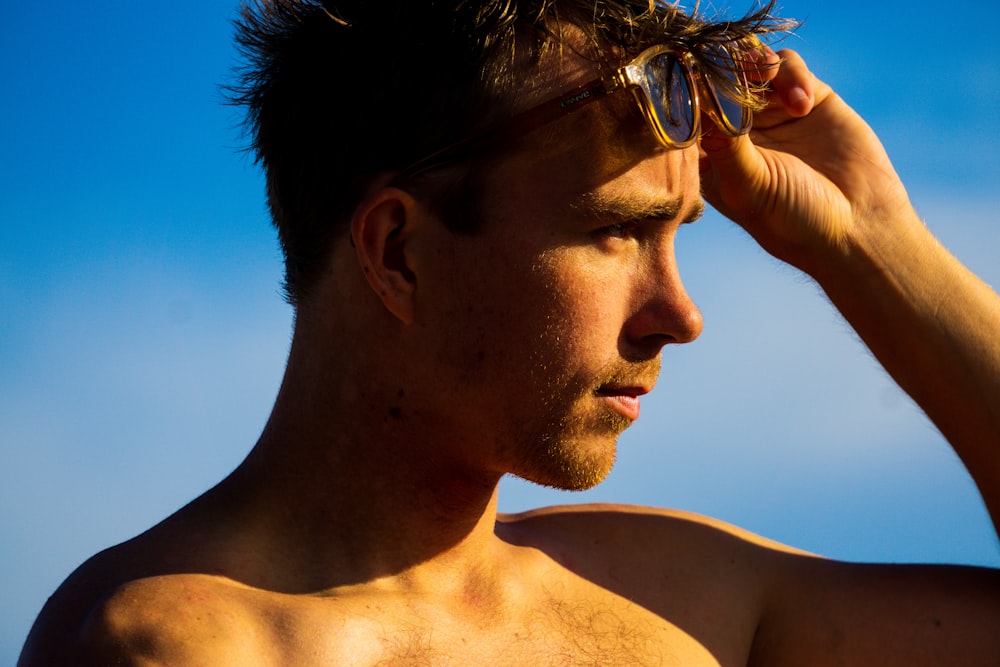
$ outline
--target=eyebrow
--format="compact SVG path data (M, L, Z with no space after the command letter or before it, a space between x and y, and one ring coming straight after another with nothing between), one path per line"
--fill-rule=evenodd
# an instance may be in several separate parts
M636 222L648 220L676 220L684 209L684 199L680 197L657 200L639 200L632 198L617 198L601 196L594 193L588 193L572 206L573 210L596 219L610 219L622 222ZM680 222L684 224L694 222L704 215L706 208L705 202L699 199Z

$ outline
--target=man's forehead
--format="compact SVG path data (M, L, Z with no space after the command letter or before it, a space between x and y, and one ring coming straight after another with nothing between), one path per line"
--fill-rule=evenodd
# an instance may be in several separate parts
M560 193L580 215L594 216L605 220L696 219L703 209L696 175L688 174L689 161L678 156L667 160L664 148L651 132L631 94L614 94L533 131L525 150L519 154L519 163L544 162L563 166L547 172L543 189L550 195ZM562 40L544 51L524 79L517 106L523 111L609 73L598 64L601 60L580 29L572 27L561 31Z
M554 144L579 143L580 159L594 160L597 156L595 139L614 136L613 144L603 147L601 158L603 162L614 162L614 170L648 157L660 147L630 94L613 94L601 99L596 103L583 106L577 111L563 115L535 131L532 143L537 147L550 147ZM516 94L515 114L548 102L582 85L588 84L609 74L608 64L599 65L609 54L598 54L596 47L589 43L579 28L570 27L561 29L559 43L551 43L535 63L528 65L520 87Z

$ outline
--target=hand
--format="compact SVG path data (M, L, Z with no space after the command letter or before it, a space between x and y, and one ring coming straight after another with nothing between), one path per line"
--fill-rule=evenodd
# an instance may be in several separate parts
M875 133L830 87L814 77L796 52L788 50L776 54L768 52L769 62L782 61L772 75L769 107L756 115L751 134L733 139L713 130L714 125L706 122L702 141L702 186L707 202L741 225L771 254L809 272L832 251L843 252L852 236L864 233L865 225L882 224L900 213L913 215L906 193Z

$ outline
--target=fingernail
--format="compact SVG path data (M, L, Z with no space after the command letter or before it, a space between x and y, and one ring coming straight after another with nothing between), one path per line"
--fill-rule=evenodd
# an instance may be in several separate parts
M790 106L796 106L808 101L808 95L804 89L800 87L795 87L788 91L787 99Z

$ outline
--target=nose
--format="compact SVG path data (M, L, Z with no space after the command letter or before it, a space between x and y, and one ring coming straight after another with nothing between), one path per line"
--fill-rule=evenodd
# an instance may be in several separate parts
M629 347L633 353L644 357L657 354L664 345L692 342L700 335L703 327L702 314L684 287L678 270L672 239L662 251L647 256L635 276L635 288L631 314L626 322L623 343Z

